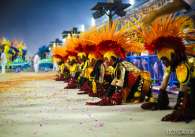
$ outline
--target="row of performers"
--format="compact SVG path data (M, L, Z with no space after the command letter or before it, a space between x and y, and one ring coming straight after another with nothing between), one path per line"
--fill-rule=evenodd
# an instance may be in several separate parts
M137 103L145 101L141 106L143 109L158 110L170 109L169 104L169 98L166 90L171 72L176 72L177 78L180 84L180 93L179 91L177 102L172 113L162 118L163 121L184 121L189 122L195 118L195 94L194 96L195 88L195 77L194 45L187 47L184 45L183 40L188 38L193 39L192 33L183 33L182 27L190 20L185 17L165 16L155 20L150 28L147 28L138 23L127 30L122 27L118 30L115 24L112 27L101 30L93 30L82 35L76 40L72 38L69 39L66 46L54 50L54 57L59 59L60 72L56 80L63 80L68 83L67 87L68 89L79 88L80 90L79 94L88 94L89 96L102 98L97 102L87 102L86 105L117 105L128 102ZM142 71L130 62L128 62L124 59L127 52L143 52L143 50L147 50L150 52L156 53L159 59L163 62L166 67L166 69L157 99L154 98L151 91L151 77L149 72ZM190 58L186 52L186 50L191 55ZM130 35L132 31L135 35ZM142 39L140 42L140 36Z
M77 56L69 56L65 63L62 62L59 76L56 80L62 80L67 82L69 84L64 88L72 89L76 88L80 88L80 92L77 94L88 94L89 96L102 98L102 100L98 102L92 103L86 103L93 105L118 105L124 102L134 102L138 103L144 101L147 97L147 101L151 96L151 80L149 72L142 71L134 65L132 63L128 62L123 59L117 57L113 52L109 51L104 54L103 58L98 59L96 55L91 53L87 57L86 53L78 53Z

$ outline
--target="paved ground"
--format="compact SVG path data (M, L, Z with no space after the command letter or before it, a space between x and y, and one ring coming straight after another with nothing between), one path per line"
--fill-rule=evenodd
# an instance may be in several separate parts
M157 137L174 136L179 136L179 133L184 132L189 135L183 135L181 136L194 137L195 135L195 120L189 124L183 123L177 123L161 122L160 119L166 114L170 113L172 111L157 111L153 112L149 111L145 111L140 108L140 105L130 104L118 106L101 107L93 106L86 106L84 102L91 100L96 100L96 98L90 98L85 95L80 96L76 94L78 90L64 90L65 83L61 82L57 82L53 80L55 74L49 73L42 73L38 74L28 73L21 73L17 74L12 74L0 75L0 137L131 137L129 136L136 137ZM186 133L188 132L194 132L192 133Z

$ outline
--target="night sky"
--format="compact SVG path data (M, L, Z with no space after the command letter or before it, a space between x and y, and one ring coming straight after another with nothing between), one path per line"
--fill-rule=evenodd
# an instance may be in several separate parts
M90 26L92 14L90 10L97 2L102 0L0 0L0 37L4 36L10 39L17 38L22 40L26 43L28 50L31 55L37 52L38 48L57 38L61 38L61 32L64 30L68 30L75 26L77 27L83 24Z

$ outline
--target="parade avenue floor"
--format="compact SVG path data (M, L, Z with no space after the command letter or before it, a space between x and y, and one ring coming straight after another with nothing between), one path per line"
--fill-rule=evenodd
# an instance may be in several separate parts
M64 89L65 85L64 82L58 82L54 81L55 75L54 73L17 73L19 74L11 73L4 75L0 74L0 137L154 137L177 136L195 137L195 121L187 124L183 122L176 123L166 122L160 122L161 118L173 110L161 111L146 111L141 109L139 104L126 104L118 106L86 106L85 101L94 101L98 98L92 98L85 95L77 95L78 90L72 90ZM172 94L170 97L172 102L171 105L174 105L174 101L176 101L176 97Z

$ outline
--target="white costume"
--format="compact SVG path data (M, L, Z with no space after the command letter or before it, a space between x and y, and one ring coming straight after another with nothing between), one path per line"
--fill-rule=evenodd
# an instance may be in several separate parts
M2 73L3 75L6 71L6 69L7 59L5 53L3 53L5 52L1 53L1 65Z
M40 57L36 54L34 57L33 64L34 62L34 70L37 74L39 70L39 65Z
M58 65L56 62L53 62L53 71L58 71L59 70Z

